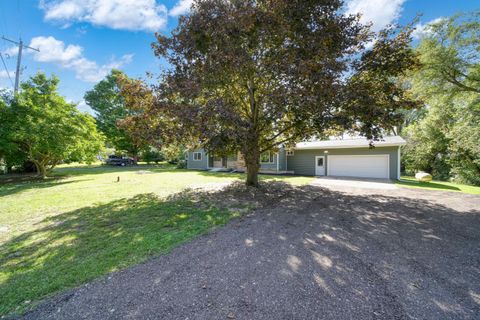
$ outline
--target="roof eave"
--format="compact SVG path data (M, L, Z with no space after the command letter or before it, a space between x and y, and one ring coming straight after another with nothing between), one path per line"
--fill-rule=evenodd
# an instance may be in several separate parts
M336 145L338 146L333 145L335 146L317 146L295 147L294 150L304 150L325 149L342 149L361 148L368 148L371 146L367 145L348 145L342 146ZM399 142L397 143L392 143L376 145L374 143L374 147L386 147L401 146L406 145L406 142Z

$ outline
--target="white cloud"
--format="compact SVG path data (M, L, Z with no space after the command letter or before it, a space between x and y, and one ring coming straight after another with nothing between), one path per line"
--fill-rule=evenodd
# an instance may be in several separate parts
M18 53L18 47L16 46L10 46L1 53L7 56L7 58L10 57L16 57Z
M119 29L137 31L150 31L154 32L164 28L167 22L167 8L162 4L157 4L156 0L42 0L39 7L45 11L45 20L61 22L66 27L75 22L87 22L99 26L103 26L115 29Z
M12 80L15 75L14 71L10 70L9 69L8 74L6 70L0 70L0 79L8 79L9 75L12 78Z
M177 16L185 14L189 12L192 4L193 2L193 0L179 0L173 8L169 11L169 15L173 16Z
M402 10L402 6L405 0L347 0L346 5L346 13L351 14L362 13L361 22L366 23L373 22L372 29L377 32L387 25L396 21L400 16Z
M81 100L81 101L77 103L77 109L82 112L86 112L92 115L93 116L95 116L95 111L83 100Z
M55 64L65 69L73 70L76 74L76 78L88 82L97 82L104 78L113 68L119 68L131 62L133 55L124 55L120 60L112 60L110 63L100 66L94 61L89 60L83 56L83 48L80 46L71 44L66 46L64 42L56 39L52 36L46 37L41 36L33 38L32 39L29 46L40 49L40 52L35 52L33 57L35 61Z
M415 30L413 31L412 36L415 39L419 39L426 36L430 35L432 32L431 27L432 25L440 22L446 19L447 18L441 17L434 19L424 24L420 23L416 24L415 26Z

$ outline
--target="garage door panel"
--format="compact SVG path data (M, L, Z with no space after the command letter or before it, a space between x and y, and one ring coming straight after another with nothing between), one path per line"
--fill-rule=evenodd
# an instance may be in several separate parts
M332 155L328 157L328 175L333 176L358 177L373 178L389 178L389 155L367 155L363 156L351 155Z

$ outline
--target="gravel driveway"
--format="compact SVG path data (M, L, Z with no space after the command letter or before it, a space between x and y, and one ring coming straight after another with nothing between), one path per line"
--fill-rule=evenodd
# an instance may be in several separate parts
M226 226L174 250L169 254L114 274L56 297L26 315L24 319L480 319L480 197L461 194L399 188L394 190L372 190L352 189L347 191L329 190L316 186L299 188L270 205L249 216L233 221Z

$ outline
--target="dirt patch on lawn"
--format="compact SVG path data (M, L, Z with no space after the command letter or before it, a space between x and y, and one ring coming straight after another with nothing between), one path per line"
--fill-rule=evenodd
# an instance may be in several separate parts
M300 189L284 182L273 181L271 182L262 182L258 188L250 187L246 186L243 182L223 183L216 183L195 188L190 188L169 197L168 200L176 200L183 199L193 201L201 206L208 206L213 205L220 208L224 208L235 211L240 211L244 212L270 206L280 201L295 192L298 192Z

